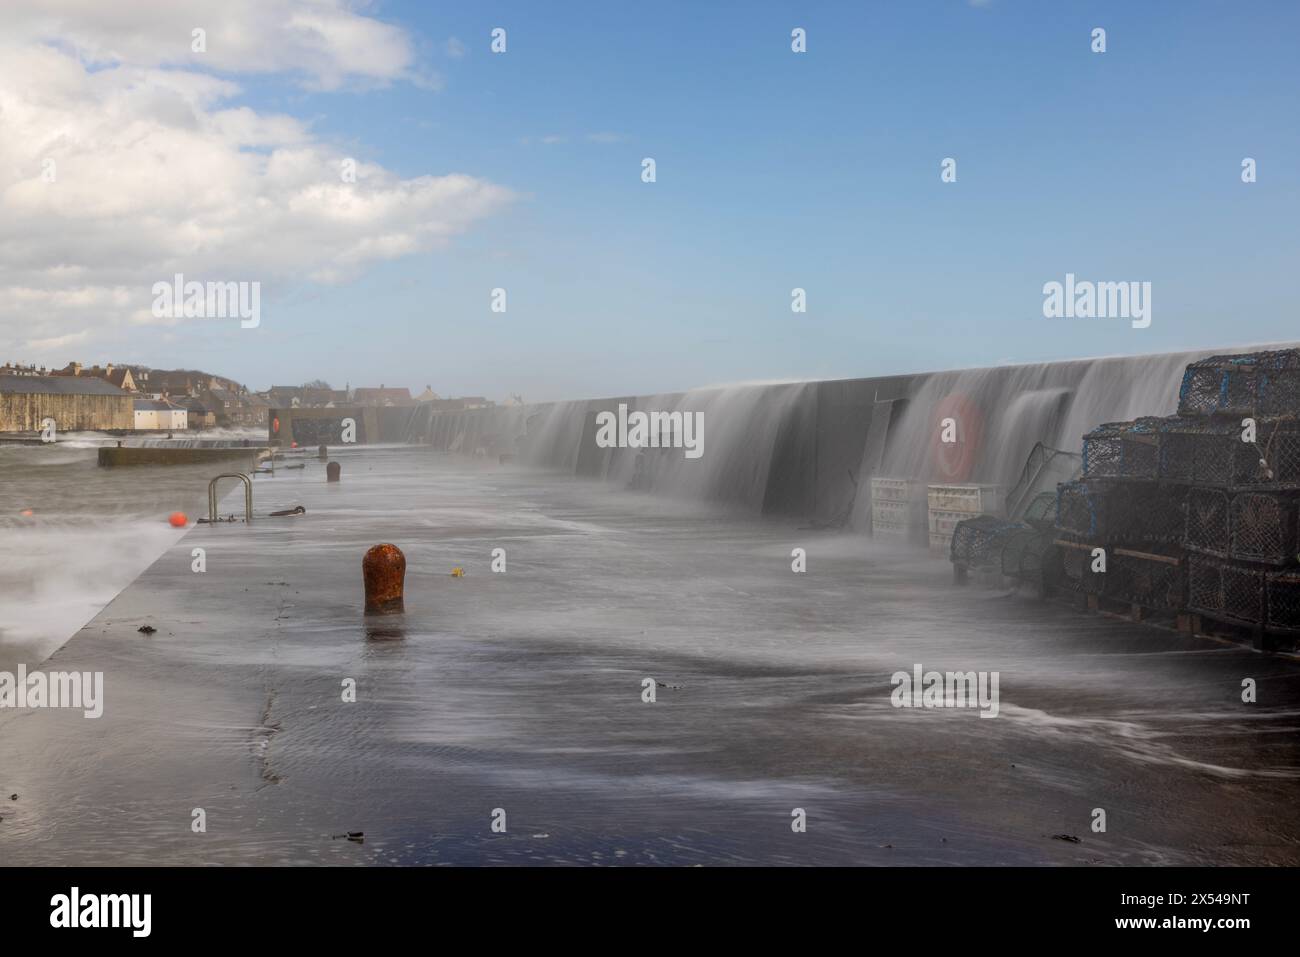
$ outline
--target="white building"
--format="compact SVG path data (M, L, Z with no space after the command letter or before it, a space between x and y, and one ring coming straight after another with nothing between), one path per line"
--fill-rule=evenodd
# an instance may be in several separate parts
M135 430L156 431L186 430L188 414L186 409L165 400L136 399L134 403L134 426Z

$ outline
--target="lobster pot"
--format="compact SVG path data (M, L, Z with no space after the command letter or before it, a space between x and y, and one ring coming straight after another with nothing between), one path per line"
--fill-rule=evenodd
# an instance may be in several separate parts
M1173 549L1147 553L1119 548L1110 552L1105 584L1106 597L1134 603L1146 608L1173 611L1181 610L1186 604L1187 573L1185 560Z
M1182 544L1187 549L1223 558L1228 557L1231 549L1230 518L1230 495L1226 492L1214 489L1194 488L1188 491L1186 498L1185 523Z
M1230 504L1231 558L1277 565L1293 564L1296 560L1297 532L1297 512L1296 501L1293 495L1256 492L1242 492L1233 496Z
M1090 478L1132 479L1153 481L1159 478L1162 419L1149 417L1130 422L1110 423L1104 424L1085 435L1083 441L1083 474Z
M1289 571L1271 573L1267 577L1267 624L1270 630L1300 632L1300 571Z
M1160 477L1163 481L1211 487L1227 487L1233 485L1244 467L1243 456L1253 456L1252 448L1241 440L1241 430L1227 423L1207 421L1198 422L1170 419L1165 422L1161 445Z
M1184 511L1187 489L1182 486L1128 483L1114 486L1106 491L1110 500L1106 537L1109 541L1151 544L1170 544L1179 542L1183 536L1185 520Z
M1060 547L1061 567L1061 583L1066 589L1084 594L1097 595L1102 593L1105 580L1105 574L1092 572L1093 559L1091 553L1094 546L1065 542L1058 540L1054 543Z
M922 483L901 479L873 478L871 482L872 536L903 541L923 540L926 523L926 503Z
M953 563L971 567L999 565L1002 552L1008 540L1014 533L1028 530L1025 526L991 515L982 515L960 521L956 524L951 541L950 558Z
M1108 502L1105 496L1098 494L1097 487L1080 480L1059 485L1057 490L1056 529L1086 538L1096 538L1109 523L1105 512Z
M1180 486L1163 486L1145 483L1105 482L1086 479L1058 486L1057 529L1092 540L1149 544L1179 542L1184 536L1184 506L1187 490Z
M1022 582L1044 585L1050 582L1054 568L1055 549L1052 534L1035 528L1021 528L1006 536L1000 555L1001 573Z
M1035 528L1045 531L1053 529L1057 523L1057 492L1045 491L1035 496L1030 502L1024 512L1023 521Z
M1212 357L1189 364L1185 371L1179 394L1179 413L1186 415L1199 415L1215 413L1237 415L1282 415L1300 412L1300 349L1284 350Z
M1191 555L1188 560L1188 608L1213 618L1255 625L1262 624L1265 619L1265 573L1263 569L1203 556Z
M1241 488L1267 490L1300 490L1300 421L1292 419L1281 420L1259 419L1256 424L1256 440L1253 444L1241 441L1241 428L1233 426L1238 442L1235 452L1232 485Z

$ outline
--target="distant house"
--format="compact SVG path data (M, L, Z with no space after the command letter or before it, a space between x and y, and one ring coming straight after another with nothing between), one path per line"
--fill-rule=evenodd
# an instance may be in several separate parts
M265 397L254 394L243 396L246 407L245 411L247 424L258 426L266 426L268 422L269 410L270 406Z
M494 407L495 403L482 396L465 397L429 400L425 403L436 411L443 412L461 411Z
M107 381L125 391L132 392L137 391L137 386L130 368L123 366L116 367L110 363L103 367L97 365L89 367L83 367L81 363L71 362L64 369L51 373L56 376L63 376L97 378Z
M424 391L415 397L415 401L423 403L424 402L436 401L440 398L438 394L434 392L428 384Z
M57 431L131 430L134 426L133 401L131 394L103 379L90 376L66 376L0 375L0 432L40 432L46 419L53 419Z
M355 404L367 406L402 406L411 405L413 401L408 388L389 388L382 385L378 388L358 388L354 391L353 400Z
M18 375L21 376L42 376L52 374L43 366L38 368L35 364L24 366L11 363L6 363L0 366L0 376Z
M188 412L184 407L169 401L136 398L134 404L135 429L140 430L185 430L188 425Z
M348 403L347 391L303 386L272 386L266 394L268 406L276 408L315 407L329 407Z
M151 370L149 376L149 391L162 393L171 396L198 396L213 388L222 388L230 390L238 390L238 384L220 377L194 370Z
M215 427L217 423L215 414L212 409L199 399L194 397L185 397L177 400L177 404L186 410L188 427L192 429L201 429Z
M217 424L221 426L238 425L239 409L239 403L238 396L222 388L211 388L201 395L202 402L215 416Z

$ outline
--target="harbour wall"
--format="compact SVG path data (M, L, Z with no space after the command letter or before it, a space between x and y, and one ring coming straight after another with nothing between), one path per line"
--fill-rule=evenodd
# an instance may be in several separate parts
M792 516L830 525L869 528L871 477L903 478L928 483L1015 485L1035 444L1078 453L1083 434L1100 423L1175 412L1184 368L1189 362L1212 355L1280 347L1276 344L1126 357L1113 357L857 379L739 385L646 396L629 396L452 412L381 410L381 427L392 439L427 443L440 450L553 469L636 488L715 501L765 514ZM638 449L600 447L596 441L598 413L615 412L622 403L630 410L695 412L703 418L703 455L688 459L680 448ZM944 424L951 421L959 439L952 447L940 442Z

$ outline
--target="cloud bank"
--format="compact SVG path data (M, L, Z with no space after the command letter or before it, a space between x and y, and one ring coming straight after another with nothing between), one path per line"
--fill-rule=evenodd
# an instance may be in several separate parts
M241 80L277 73L313 90L365 89L397 82L433 83L417 69L406 32L362 14L341 0L178 0L167 5L124 0L48 0L7 16L0 47L0 359L46 361L41 351L111 341L133 326L162 322L151 314L151 284L179 272L196 279L338 283L354 278L373 263L439 248L511 202L510 190L464 172L404 177L324 143L302 119L240 106ZM192 52L192 30L205 29L207 53Z

